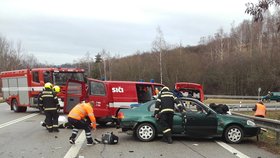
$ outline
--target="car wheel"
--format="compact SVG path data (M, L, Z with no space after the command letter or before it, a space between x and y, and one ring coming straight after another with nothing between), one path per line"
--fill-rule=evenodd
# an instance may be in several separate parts
M229 126L226 130L224 134L225 139L227 143L234 143L236 144L241 142L243 138L243 131L241 127L234 125L233 126Z
M152 140L154 139L156 135L156 131L154 126L152 124L148 123L143 123L139 125L136 129L136 134L137 138L141 141L147 142Z

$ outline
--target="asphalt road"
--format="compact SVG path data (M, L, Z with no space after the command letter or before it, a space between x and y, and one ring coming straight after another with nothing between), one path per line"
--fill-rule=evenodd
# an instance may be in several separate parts
M9 109L8 105L3 102L0 106L0 157L7 158L64 158L62 157L95 158L158 158L171 158L225 158L245 157L260 158L280 158L280 155L276 155L268 152L263 149L257 147L251 139L247 139L240 144L227 144L218 139L195 139L180 137L174 138L174 144L168 144L161 142L159 137L154 141L145 143L139 141L115 128L111 126L103 127L97 127L97 131L93 132L94 137L100 139L102 134L108 132L113 132L119 136L119 144L111 145L98 144L91 146L86 146L84 133L80 131L81 135L80 134L75 145L71 145L68 141L71 131L70 129L61 129L59 133L49 133L40 125L40 121L44 120L44 115L39 114L37 110L29 108L26 113L15 113Z

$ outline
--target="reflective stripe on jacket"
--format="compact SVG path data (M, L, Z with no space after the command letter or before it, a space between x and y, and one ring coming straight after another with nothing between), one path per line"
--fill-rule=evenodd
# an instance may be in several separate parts
M68 117L70 117L74 119L79 120L83 119L88 116L93 124L94 122L95 124L96 120L95 117L93 113L93 109L91 105L89 104L91 103L81 103L77 105L69 112Z
M172 92L164 90L161 92L160 92L156 102L155 109L154 115L155 114L166 112L172 112L173 114L175 106L173 105L176 103L178 108L179 108L180 112L181 111L183 110L182 106L179 101L177 97L174 96Z
M258 103L256 105L256 110L254 115L257 116L261 116L265 117L266 112L266 108L265 105Z
M47 90L43 90L39 95L39 106L43 107L45 111L52 110L56 110L60 107L59 104L58 99L55 93L50 89L45 89Z

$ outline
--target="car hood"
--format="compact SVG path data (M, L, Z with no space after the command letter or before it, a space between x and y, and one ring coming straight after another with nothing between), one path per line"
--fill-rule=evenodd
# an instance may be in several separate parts
M227 123L234 122L239 122L243 124L247 124L246 123L248 119L246 118L241 117L239 116L231 115L225 114L227 115L221 114L217 114L217 117L221 120L225 122L229 122Z

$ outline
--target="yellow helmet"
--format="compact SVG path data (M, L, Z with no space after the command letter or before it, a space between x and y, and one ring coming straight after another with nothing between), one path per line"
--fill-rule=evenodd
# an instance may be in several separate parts
M163 91L169 91L169 88L165 86L160 90Z
M46 82L48 83L45 83L44 88L47 89L52 89L52 85L53 86L50 82Z
M56 85L56 86L53 87L53 91L57 93L59 93L61 91L60 87Z

